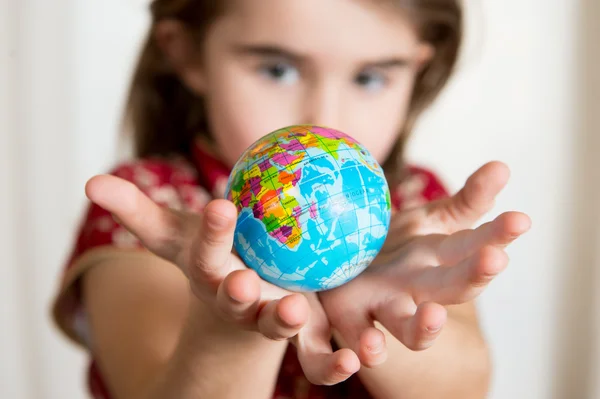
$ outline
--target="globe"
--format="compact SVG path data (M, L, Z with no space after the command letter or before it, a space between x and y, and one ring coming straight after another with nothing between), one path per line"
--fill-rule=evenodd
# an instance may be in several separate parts
M227 183L226 196L237 206L238 214L234 237L234 248L246 265L256 271L261 278L277 286L296 292L317 292L334 288L348 282L364 271L380 251L388 233L391 214L390 192L382 169L366 148L348 135L334 129L309 125L296 125L277 130L256 141L243 153L233 168Z

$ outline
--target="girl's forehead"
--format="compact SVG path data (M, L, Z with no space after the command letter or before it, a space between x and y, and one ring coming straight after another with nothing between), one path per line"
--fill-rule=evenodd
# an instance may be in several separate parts
M290 47L303 54L324 53L359 53L366 58L376 58L393 54L397 56L408 56L418 42L413 26L400 9L380 0L236 0L231 2L230 8L218 25L222 26L221 33L231 40L249 42L277 44Z

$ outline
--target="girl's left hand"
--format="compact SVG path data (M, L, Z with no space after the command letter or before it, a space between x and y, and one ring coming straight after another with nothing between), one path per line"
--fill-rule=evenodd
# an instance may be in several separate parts
M524 213L508 212L474 230L468 228L492 207L496 196L508 181L508 169L502 163L494 162L484 166L469 178L464 187L454 196L393 215L387 241L379 255L366 271L345 285L318 294L333 328L347 346L357 353L363 365L373 367L383 362L386 357L385 338L382 332L373 325L376 320L407 347L413 350L422 350L430 347L439 335L447 317L445 305L461 304L470 301L479 295L496 275L506 268L508 261L504 248L530 228L530 220Z

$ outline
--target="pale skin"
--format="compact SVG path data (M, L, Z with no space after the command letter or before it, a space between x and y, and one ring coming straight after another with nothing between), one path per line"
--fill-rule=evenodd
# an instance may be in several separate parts
M492 206L495 197L508 181L508 169L496 161L479 169L454 197L393 215L392 230L381 254L367 271L345 286L318 295L293 293L266 283L231 253L236 210L227 200L214 200L197 216L159 208L131 184L110 175L91 178L85 190L90 199L111 212L150 250L134 259L123 257L94 266L84 277L84 297L90 320L96 358L116 398L269 398L288 342L296 346L305 375L315 384L337 384L356 372L375 398L482 398L487 393L490 369L487 348L479 328L473 301L508 263L504 248L529 229L529 217L512 211L474 230L469 230ZM376 8L370 1L314 0L257 0L236 3L209 31L203 51L198 51L178 21L163 21L156 26L155 37L175 71L190 89L206 97L215 145L230 166L247 146L265 133L292 123L315 123L344 130L363 143L380 162L384 160L404 121L415 74L431 55L431 47L419 41L403 15ZM333 352L330 344L331 332L342 349ZM320 29L305 30L307 17Z

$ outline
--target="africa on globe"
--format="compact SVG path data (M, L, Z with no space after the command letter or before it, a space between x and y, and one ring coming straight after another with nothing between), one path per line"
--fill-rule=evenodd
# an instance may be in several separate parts
M254 270L266 281L292 291L315 292L335 288L353 279L366 269L379 252L387 236L391 214L391 202L389 190L382 168L364 147L348 135L333 129L310 125L298 125L280 129L266 135L251 145L242 155L233 168L227 184L227 198L237 206L238 214L233 246L246 265Z

